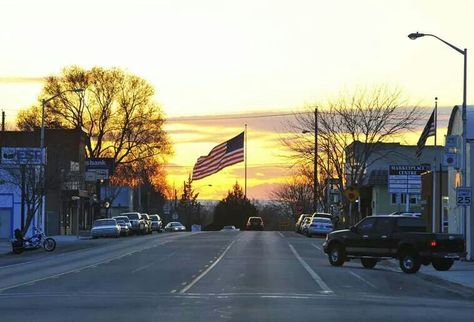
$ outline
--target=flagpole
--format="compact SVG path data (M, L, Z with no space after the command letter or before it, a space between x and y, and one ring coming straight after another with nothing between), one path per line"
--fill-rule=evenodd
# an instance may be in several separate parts
M244 174L245 172L244 185L244 195L246 199L247 197L247 124L245 124L244 136L245 140L244 145L244 151L245 169Z
M435 233L436 231L436 195L437 197L436 190L436 182L437 184L436 176L437 168L437 152L436 148L437 142L437 102L438 98L436 96L435 98L434 120L434 148L435 146L434 153L434 164L432 174L432 185L433 189L432 194L432 232ZM438 187L439 190L442 187ZM441 211L440 214L441 216Z

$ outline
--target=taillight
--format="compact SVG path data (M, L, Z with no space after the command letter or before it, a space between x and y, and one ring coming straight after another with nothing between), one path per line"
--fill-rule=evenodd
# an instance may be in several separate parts
M430 246L432 247L436 247L437 245L437 244L436 240L432 240L431 242L430 240Z

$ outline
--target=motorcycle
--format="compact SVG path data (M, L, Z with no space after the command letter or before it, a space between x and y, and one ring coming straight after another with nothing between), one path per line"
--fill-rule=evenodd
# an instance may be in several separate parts
M43 247L47 252L53 251L56 247L56 242L52 237L47 237L45 233L40 229L34 226L33 231L33 235L29 238L24 239L22 232L18 229L15 230L15 238L12 242L12 247L13 253L18 254L22 253L24 250L31 249L37 249Z

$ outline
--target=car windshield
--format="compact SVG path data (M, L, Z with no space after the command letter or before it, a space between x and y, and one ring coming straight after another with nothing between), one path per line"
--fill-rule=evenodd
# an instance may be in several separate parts
M128 214L126 215L129 219L134 220L140 219L140 215L138 214Z
M249 221L251 223L261 223L262 221L262 219L260 218L250 218Z
M116 221L114 220L99 220L94 223L94 226L98 227L99 226L105 226L116 225Z
M150 218L152 221L158 221L161 219L156 215L151 215Z
M124 223L129 223L130 221L130 219L129 218L124 216L119 216L121 217L115 217L116 220L120 220L126 222Z
M327 218L313 218L313 222L316 223L331 223L331 220Z

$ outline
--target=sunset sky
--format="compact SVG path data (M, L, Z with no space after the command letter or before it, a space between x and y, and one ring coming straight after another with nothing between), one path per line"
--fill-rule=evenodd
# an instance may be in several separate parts
M208 153L212 147L238 134L248 124L249 198L266 198L274 187L285 179L290 166L282 156L285 152L279 141L284 133L282 125L289 116L268 116L273 113L282 114L300 111L314 103L321 104L344 89L384 84L401 88L414 104L431 107L436 95L442 108L441 125L445 125L451 107L462 101L462 55L433 38L410 40L406 35L416 31L435 34L459 47L474 50L473 21L474 1L422 1L410 0L388 1L366 0L351 1L253 0L228 1L218 0L121 0L107 1L1 0L0 5L0 108L6 111L8 123L13 124L18 109L34 104L42 86L42 77L59 73L63 67L74 64L89 68L93 66L120 67L149 81L156 89L156 99L161 105L168 119L167 127L175 147L175 154L167 166L170 184L181 187L197 158ZM243 183L243 164L237 164L195 184L203 198L221 198L236 180ZM474 98L473 81L468 82L468 104ZM468 59L468 75L474 75L474 60ZM415 144L418 134L408 134L405 141Z

